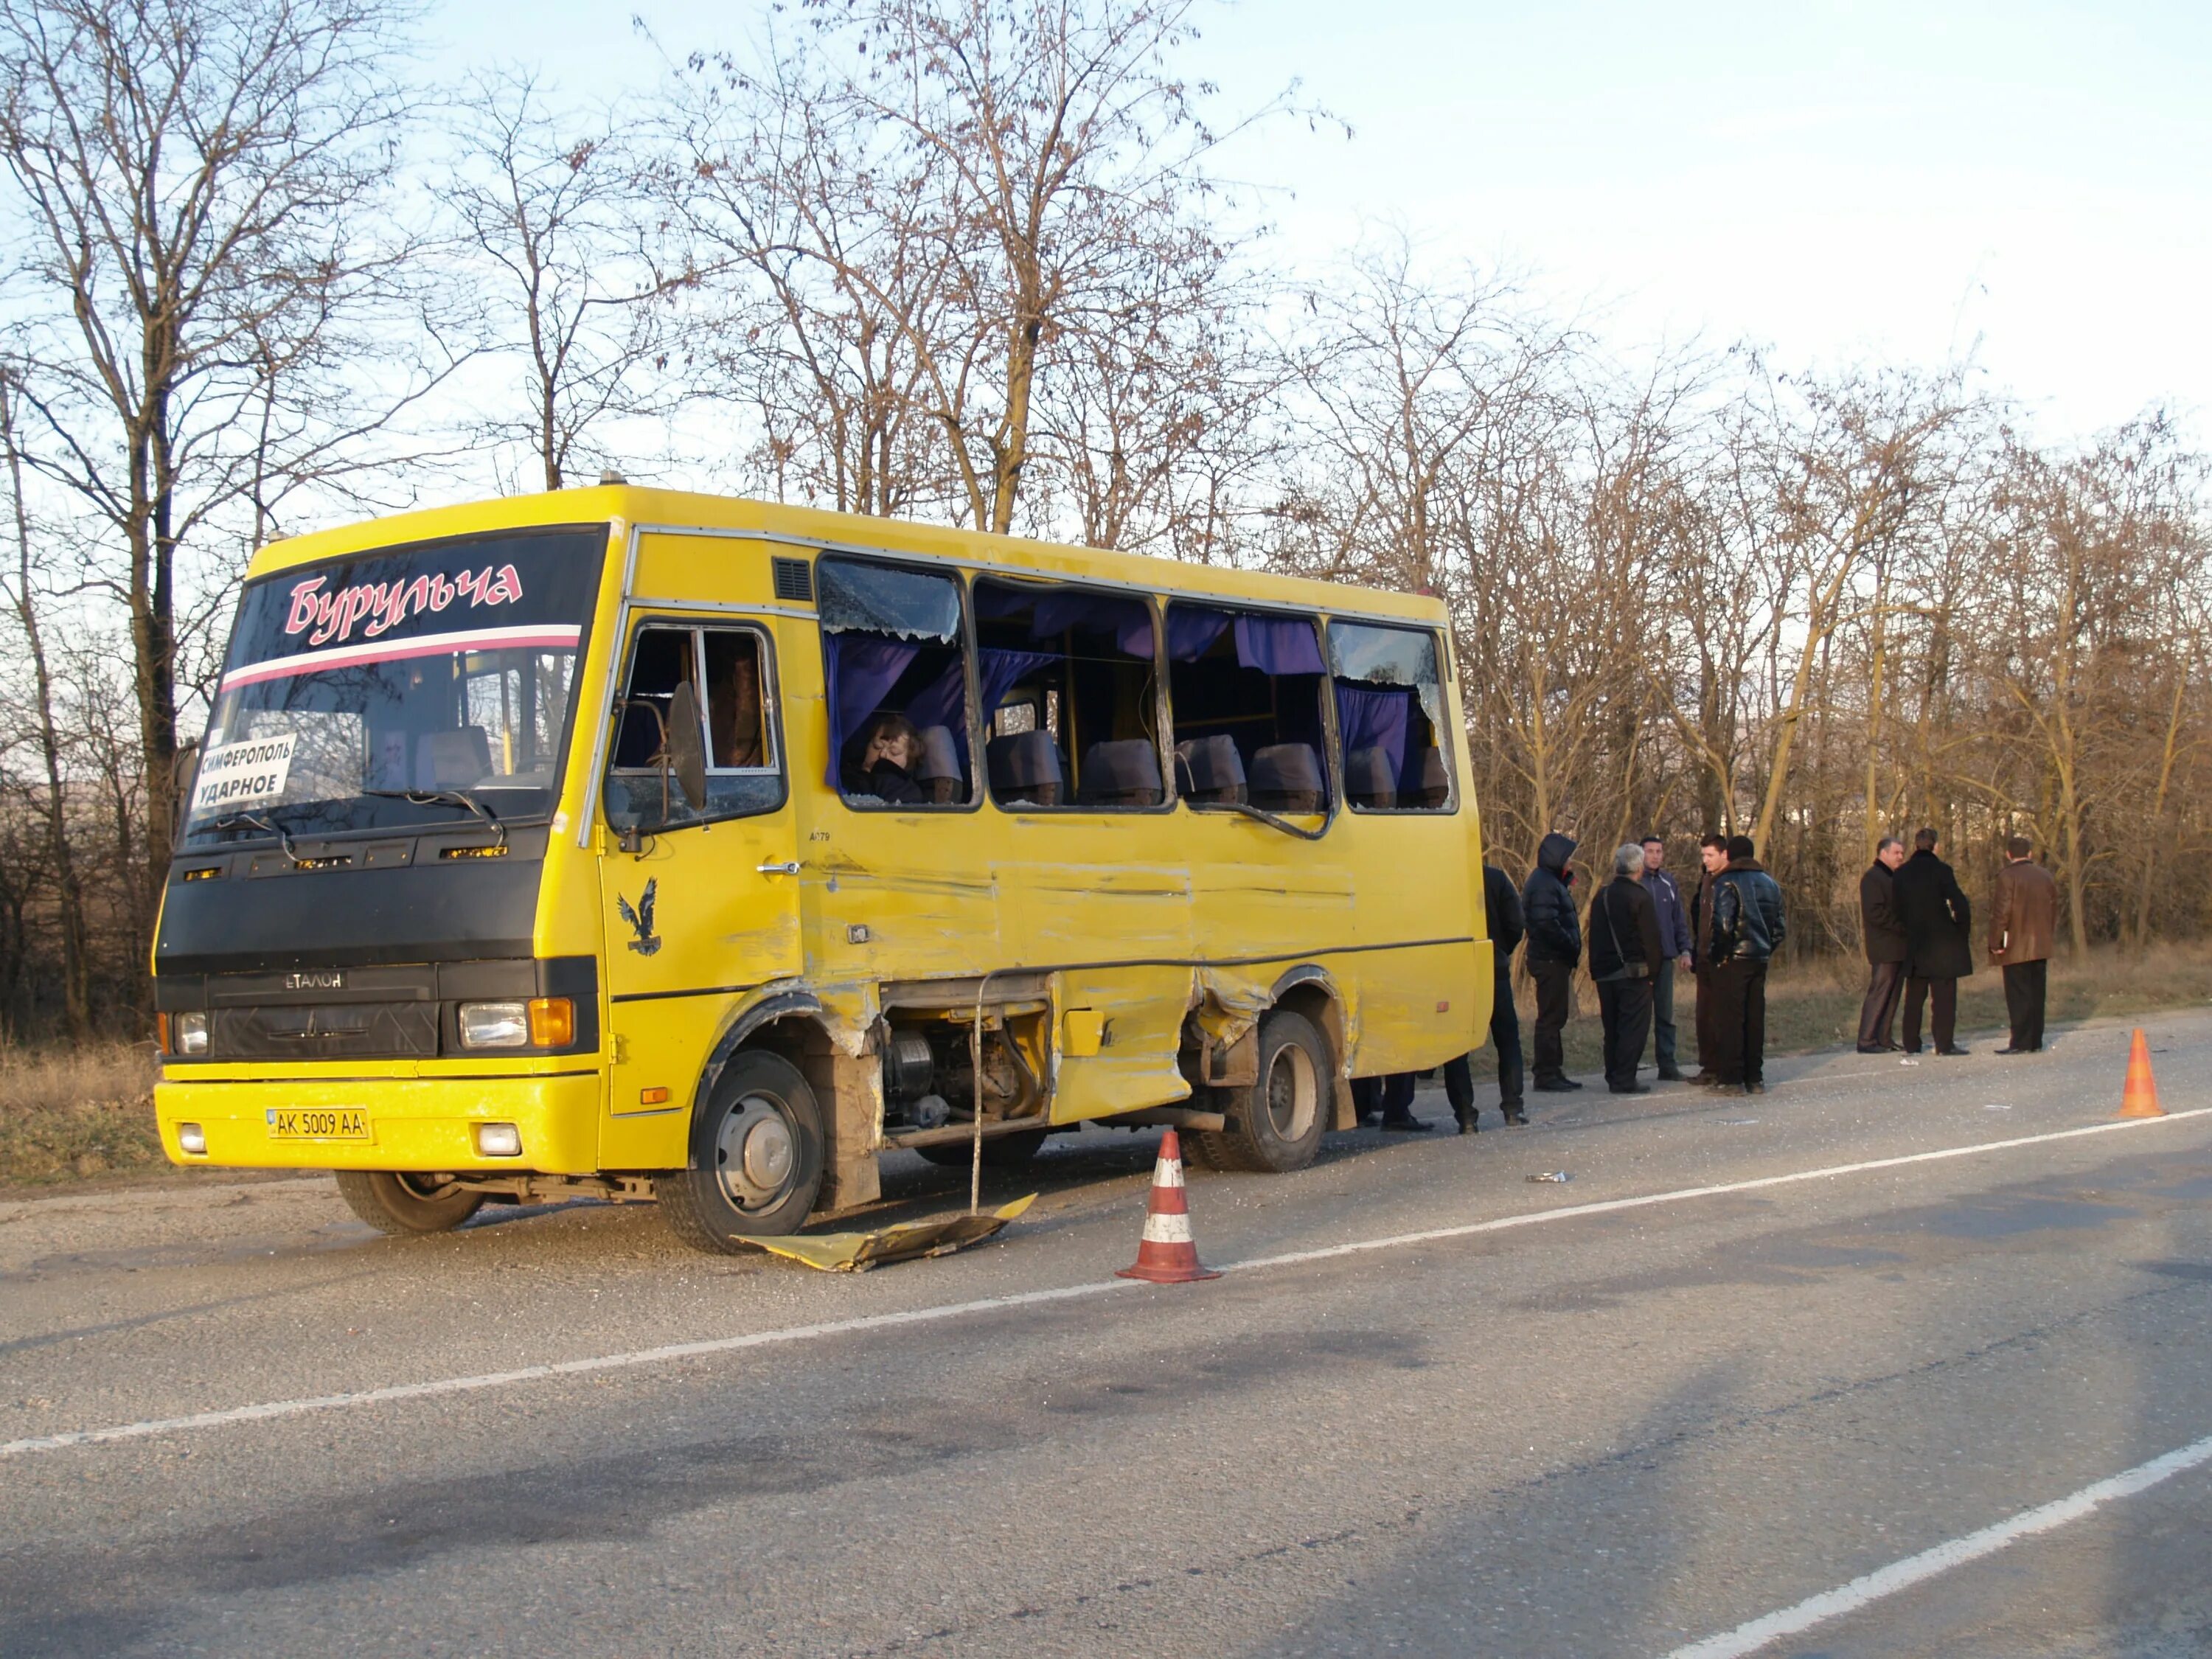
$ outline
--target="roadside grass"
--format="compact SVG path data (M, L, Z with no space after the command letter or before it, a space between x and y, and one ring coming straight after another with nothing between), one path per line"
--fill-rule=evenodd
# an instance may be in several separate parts
M105 1042L78 1050L58 1048L33 1049L0 1045L0 1185L45 1185L134 1170L165 1161L155 1129L151 1092L157 1066L148 1045Z
M2063 955L2051 960L2049 975L2046 1023L2054 1035L2079 1022L2212 1003L2212 943L2199 945L2160 945L2137 953L2100 945L2079 962ZM1766 1050L1770 1055L1797 1054L1850 1044L1855 1040L1867 971L1862 960L1835 959L1790 967L1770 978ZM2000 969L1984 965L1960 984L1958 1024L1962 1038L2001 1043L2008 1024ZM1564 1034L1567 1071L1585 1079L1602 1075L1601 1031L1594 994L1578 980L1578 1006ZM1680 1058L1686 1071L1695 1070L1694 984L1688 974L1677 974L1675 1006ZM1531 1054L1533 999L1524 984L1516 984L1525 1059ZM1477 1077L1494 1076L1494 1052L1486 1045L1474 1058Z

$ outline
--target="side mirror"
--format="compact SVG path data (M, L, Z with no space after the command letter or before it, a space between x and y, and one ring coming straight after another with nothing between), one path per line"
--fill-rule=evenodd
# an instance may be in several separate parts
M660 764L673 776L688 806L695 811L702 809L707 800L706 759L700 710L695 689L687 682L678 685L671 698Z

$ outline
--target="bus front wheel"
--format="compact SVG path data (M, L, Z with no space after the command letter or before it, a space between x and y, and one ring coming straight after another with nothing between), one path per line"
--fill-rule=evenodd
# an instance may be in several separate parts
M694 1120L688 1169L664 1173L656 1180L656 1194L663 1216L680 1240L702 1250L729 1255L741 1250L747 1237L788 1235L804 1224L818 1195L824 1170L824 1136L817 1097L797 1067L775 1054L750 1050L729 1061L706 1107Z
M341 1196L361 1220L380 1231L391 1236L425 1235L454 1230L471 1218L487 1200L483 1194L462 1188L448 1177L435 1175L343 1170L335 1173Z
M1327 1126L1331 1069L1326 1042L1310 1022L1290 1010L1278 1009L1263 1017L1259 1028L1258 1082L1247 1088L1222 1091L1227 1121L1224 1129L1195 1136L1206 1162L1216 1170L1286 1173L1312 1163Z

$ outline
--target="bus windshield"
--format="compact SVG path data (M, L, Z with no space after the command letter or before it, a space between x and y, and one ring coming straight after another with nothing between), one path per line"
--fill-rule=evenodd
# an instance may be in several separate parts
M574 698L576 670L604 560L606 529L597 526L447 541L286 570L253 582L245 590L197 771L184 833L199 845L255 835L317 835L356 830L416 828L473 815L505 823L550 812Z

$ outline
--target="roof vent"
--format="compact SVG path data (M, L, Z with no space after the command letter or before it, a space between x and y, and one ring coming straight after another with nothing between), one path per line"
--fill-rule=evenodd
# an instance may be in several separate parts
M603 469L599 482L601 486L619 486L626 484L626 479L617 469L611 467Z

